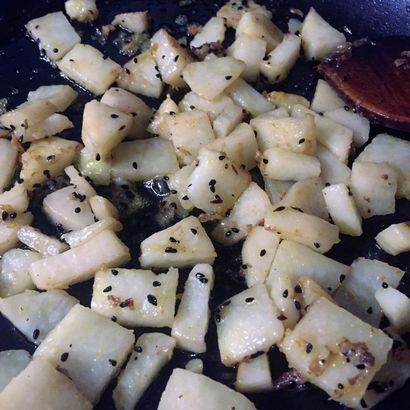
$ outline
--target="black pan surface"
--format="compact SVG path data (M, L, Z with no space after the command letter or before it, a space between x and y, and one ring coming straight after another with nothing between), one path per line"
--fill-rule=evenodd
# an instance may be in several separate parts
M25 35L24 24L29 20L53 11L63 10L64 0L2 0L1 4L0 21L0 98L7 97L9 109L26 100L27 93L41 85L67 83L49 63L40 59L37 46ZM332 24L345 32L350 40L368 36L372 38L398 34L410 35L410 3L406 0L273 0L261 1L273 11L273 20L285 31L288 18L293 16L289 8L299 8L305 13L311 4ZM153 20L153 31L163 25L177 37L185 34L185 29L176 23L178 16L186 16L188 22L205 23L224 1L187 0L183 2L162 0L106 0L97 2L100 10L100 18L92 25L75 25L85 42L94 45L121 64L128 60L110 42L102 47L96 35L96 28L111 21L114 15L120 12L140 10L149 10ZM364 222L364 235L359 238L343 238L342 242L333 248L329 256L349 265L356 257L376 258L401 268L408 273L399 288L410 295L410 259L408 253L393 258L376 247L374 236L390 224L410 220L410 207L408 201L400 200L397 204L396 214L383 217L374 217ZM341 409L340 405L329 401L324 393L315 388L311 387L302 391L278 391L273 393L248 395L259 410L278 409L324 410ZM218 248L218 258L215 265L216 282L211 304L213 309L224 300L244 289L245 285L240 273L240 245L225 249ZM158 203L152 190L136 185L135 190L148 199L146 207L136 214L124 220L125 231L120 235L130 248L134 258L130 266L137 267L139 244L143 238L160 229L154 219ZM235 377L235 371L220 365L215 326L211 323L207 339L209 352L198 356L204 359L204 374L232 387ZM186 352L176 351L173 359L145 394L137 406L141 410L156 410L162 392L174 367L184 367L192 355ZM299 93L311 98L317 78L312 64L298 62L288 81L277 88L287 91ZM0 315L0 350L13 349L25 349L33 353L34 347ZM77 87L81 96L66 114L77 126L65 136L71 139L80 139L82 105L94 97ZM405 387L378 406L379 410L407 410L410 406L407 399L410 392L410 382ZM52 184L37 192L32 211L36 214L35 223L46 232L55 233L55 229L47 224L39 211L38 204L43 196L53 188ZM270 356L272 374L275 379L286 369L286 360L276 349L272 349ZM92 281L71 287L69 292L80 299L83 304L88 305L91 297ZM112 386L106 391L96 409L101 410L115 409L111 398ZM409 139L409 135L373 126L372 135L382 131L387 131L402 138ZM148 329L135 329L136 336ZM186 271L181 276L185 279Z

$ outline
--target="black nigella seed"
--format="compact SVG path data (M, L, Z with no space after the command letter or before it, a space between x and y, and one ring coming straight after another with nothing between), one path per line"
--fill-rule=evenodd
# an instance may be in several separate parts
M287 319L288 318L284 315L282 314L276 318L279 319L277 320L283 321Z
M268 164L269 160L265 158L264 157L263 162L264 164Z
M266 250L264 249L263 248L260 252L260 256L262 257L266 255Z
M165 253L177 253L177 249L176 249L172 247L166 247L165 249Z
M112 359L110 359L108 360L111 366L115 367L117 365L117 361Z
M157 306L157 298L153 295L152 294L148 294L147 297L148 302L154 306Z
M191 231L193 235L197 235L198 231L196 229L192 228L191 227Z
M152 283L153 287L157 287L161 286L161 282L157 281L155 281Z
M296 300L295 299L294 304L297 310L300 310L301 308L300 302Z
M273 212L279 212L285 210L285 207L283 206L281 206L273 210Z
M363 364L360 364L356 365L356 368L360 370L364 370L365 369L365 365Z
M347 275L341 274L339 278L339 282L341 283L345 280L346 276Z
M33 336L32 334L34 340L38 339L39 335L40 335L40 331L39 329L35 329L33 332Z
M12 219L16 219L17 215L17 213L15 212L10 212L9 214L9 218Z
M299 144L303 144L305 142L305 138L301 138L298 142Z
M383 281L382 286L384 289L388 288L389 285L385 282L384 283Z
M283 297L286 298L288 297L288 289L285 289L282 294Z
M54 53L58 53L59 49L58 51L58 48L54 48L53 51Z
M178 239L173 238L175 237L171 237L169 238L170 242L175 243L179 242L176 240Z
M225 237L229 237L233 234L232 233L231 231L227 231L225 234Z
M61 361L64 362L68 359L69 354L70 353L66 352L62 354L60 358Z
M185 200L189 200L189 197L186 195L185 195L180 199Z
M43 171L43 175L44 175L49 179L51 178L50 171L46 169L46 170Z
M231 80L232 78L232 76L230 75L226 76L225 77L226 80Z
M104 290L103 288L103 292L106 293L112 291L112 286L107 286Z
M320 244L317 242L314 243L315 248L320 248Z
M117 317L116 316L112 316L111 319L113 322L117 322Z
M217 194L216 194L214 198L214 200L210 201L210 203L215 204L219 204L223 202L222 198Z
M373 311L372 307L370 307L365 311L369 314L372 314L373 312Z
M112 268L111 273L115 276L117 276L119 272L117 271L119 270L113 269Z
M239 229L234 227L234 228L231 229L233 233L239 233Z
M247 303L251 303L255 300L254 299L253 297L249 297L245 299L245 302Z
M142 347L137 345L137 346L134 347L134 351L138 353L142 353L143 349Z
M302 289L300 285L296 285L294 289L295 293L299 293L298 294L302 293Z
M111 118L114 119L118 118L119 116L116 114L111 114Z
M96 157L96 161L100 161L101 159L101 157L99 153L97 153Z
M176 55L174 58L174 62L177 62L179 58L179 55Z
M367 404L365 400L363 399L361 399L360 404L362 408L367 408Z
M3 211L2 214L2 220L4 221L8 219L9 215L10 214L6 211Z
M344 385L341 383L338 384L338 389L342 390L343 388L344 390Z
M132 165L133 168L136 169L138 168L138 166L137 162L133 162Z
M221 155L217 158L222 161L223 160L226 158L224 155Z
M308 342L306 346L306 353L309 354L311 353L313 349L313 345L312 344Z
M75 213L80 213L81 212L81 208L80 207L76 207L74 210Z
M194 105L190 105L190 109L193 110L196 108Z
M119 131L123 130L124 128L125 130L125 125L121 125L123 126L120 126Z

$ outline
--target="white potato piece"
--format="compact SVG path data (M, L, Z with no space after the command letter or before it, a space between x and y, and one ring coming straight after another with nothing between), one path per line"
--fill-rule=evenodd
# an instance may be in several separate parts
M80 196L80 200L87 200L97 194L95 190L89 182L80 173L75 167L71 165L64 169L66 175L69 177L71 185L73 185L79 194L85 195L85 198Z
M45 197L43 201L43 211L51 222L56 225L61 225L66 230L77 230L92 224L95 220L90 207L83 197L78 194L74 186L71 185L53 192Z
M299 36L289 33L284 35L282 42L269 53L266 60L265 58L260 64L260 72L272 83L278 83L285 80L299 57L301 46L301 40Z
M17 153L18 155L17 147L9 141L5 139L0 139L0 163L2 167L2 171L0 175L0 193L10 185L11 179L14 174L17 163Z
M263 176L284 181L294 180L295 181L302 180L311 177L318 177L321 172L320 162L316 157L300 153L291 152L281 148L274 147L265 150L261 156L257 159L259 168Z
M42 127L43 132L45 137L49 136L53 136L59 134L68 129L74 128L74 124L70 121L68 117L58 113L54 113L43 122Z
M385 283L389 286L396 288L404 274L404 271L379 261L362 258L359 258L352 263L351 272L343 282L334 296L336 302L359 318L375 327L379 326L382 315L382 311L374 295L377 290Z
M106 186L110 184L111 174L111 157L103 158L98 157L98 162L96 155L89 153L87 149L83 148L80 152L78 160L76 164L77 168L81 173L87 180L91 180L95 185L102 185Z
M72 20L76 20L82 23L85 23L93 21L98 18L98 10L96 4L96 0L67 0L65 3L65 10L68 15Z
M109 200L104 197L96 195L89 199L90 206L95 217L99 220L107 219L110 218L119 219L119 215L118 211L115 207Z
M193 109L195 110L180 113L168 116L166 120L167 127L169 131L171 140L174 145L175 151L180 162L185 165L189 164L196 159L201 148L205 146L215 139L215 135L211 124L207 114L199 110Z
M274 205L277 207L282 206L299 209L308 214L316 216L325 220L328 220L328 211L322 192L324 185L320 177L312 177L294 183L284 195L280 202Z
M105 230L97 235L89 241L75 248L58 255L48 257L31 264L30 273L33 281L39 289L65 288L72 284L87 280L93 277L99 269L120 266L129 261L130 257L129 250L116 236L111 230ZM104 248L104 252L100 251Z
M150 28L150 16L148 11L134 11L136 12L122 13L116 15L111 23L114 26L118 26L118 25L127 30L134 33L142 33L146 31Z
M250 124L256 133L258 145L259 149L263 152L270 148L280 148L297 153L310 155L314 155L316 151L316 130L314 117L308 114L300 118L277 118L266 115L259 116L251 120Z
M45 359L38 358L34 360L18 375L9 383L0 396L0 407L5 410L25 409L26 408L38 409L43 408L65 410L90 410L94 407L77 389L71 380L63 374L57 370Z
M270 200L272 204L277 205L283 198L290 188L294 185L294 181L283 181L275 180L270 178L264 177L265 192L267 193Z
M383 250L391 255L395 256L401 253L410 251L410 226L409 222L403 222L398 224L393 224L388 227L379 233L375 238L377 243Z
M0 392L6 387L11 380L24 370L31 360L31 355L27 351L23 350L8 350L0 352L0 367L2 370L0 374Z
M410 199L410 142L385 134L378 134L372 141L362 152L357 159L356 161L385 162L395 169L398 175L398 182L397 197Z
M149 387L161 370L169 361L172 357L175 345L175 339L161 333L144 333L138 339L126 367L120 374L117 385L113 392L114 403L117 410L133 410L145 391Z
M385 215L395 213L395 196L397 189L397 173L391 166L386 163L377 163L361 161L362 162L355 161L352 166L352 170L350 186L355 202L360 213L363 218L369 218L375 215Z
M278 234L269 231L260 226L256 226L251 228L243 244L241 254L243 263L242 268L248 288L258 283L264 283L276 254L280 239Z
M271 283L275 275L283 274L287 274L291 281L293 287L304 277L312 279L328 292L334 292L350 273L350 267L316 252L305 246L293 241L283 240L279 245L271 269L267 282L268 288L272 287Z
M203 372L203 361L200 359L192 359L188 361L185 366L185 369L191 372L198 374L202 374Z
M189 111L197 109L206 113L212 122L221 114L226 107L232 103L232 99L224 94L222 94L215 98L211 100L206 99L200 96L196 92L190 91L184 95L184 96L180 101L177 106L178 110L171 109L178 114L179 111Z
M390 286L382 285L375 293L375 297L384 314L388 319L393 328L401 334L408 332L410 329L410 299L405 294Z
M332 219L339 229L341 233L353 236L360 236L363 234L361 216L357 208L355 202L349 189L345 184L335 184L324 188L322 192L327 208Z
M346 41L345 35L334 28L319 15L313 7L311 7L308 14L306 15L301 32L303 48L307 59L312 60L319 60L325 57L339 46L343 45Z
M120 178L132 181L139 181L148 180L163 175L175 172L179 169L176 155L172 143L159 137L122 143L112 152L112 166L111 173L113 178Z
M128 138L137 139L143 138L147 136L147 128L152 115L151 108L141 99L128 91L115 87L116 88L111 88L105 92L101 99L101 103L117 109L128 114L131 114L133 118L131 127L127 136Z
M78 95L78 94L71 86L67 85L49 85L47 86L40 86L35 90L28 93L27 101L31 102L39 100L47 100L53 104L56 108L58 112L63 112L74 102Z
M84 105L82 129L82 140L89 153L95 155L98 161L98 157L106 158L115 147L127 136L131 129L133 121L132 115L111 107L95 100L93 100Z
M162 102L158 109L155 113L147 128L147 131L152 134L157 135L165 139L170 139L170 132L166 121L169 116L174 114L178 114L180 111L179 107L171 97L168 93L165 98ZM183 99L180 103L192 92L185 94Z
M211 215L223 217L228 209L232 208L239 197L249 184L251 179L249 173L237 166L221 152L213 151L206 148L202 148L198 157L198 165L188 179L188 196L192 203L198 208Z
M233 131L236 126L243 120L243 111L241 107L232 102L227 105L217 118L213 121L212 125L217 138L221 138L226 137L229 133Z
M167 200L176 200L177 205L178 207L178 201L183 210L191 211L194 207L187 194L188 192L188 185L187 181L189 177L195 168L195 163L191 163L191 164L183 167L173 174L166 177L169 179L163 178L167 180L167 184L170 190L170 195L167 196Z
M263 15L259 13L249 12L245 12L240 19L236 28L236 35L238 36L244 34L255 36L260 38L266 41L267 51L269 52L279 45L283 38L283 34L280 30L270 19L270 17Z
M19 241L33 250L44 256L51 255L56 255L62 253L68 249L67 245L60 241L58 239L43 233L39 230L27 225L20 228L17 234Z
M217 326L218 344L222 363L226 366L232 366L241 361L259 352L267 352L273 344L277 343L282 339L284 332L283 324L277 318L277 310L270 298L264 284L257 284L252 287L232 297L226 301L216 310L214 315Z
M106 57L97 49L87 44L76 44L64 57L62 60L57 63L58 67L67 77L76 82L91 92L97 95L103 94L117 78L121 71L121 67L111 59Z
M263 223L266 213L270 210L271 204L267 195L263 189L258 186L255 182L251 182L236 202L232 210L228 211L229 215L221 220L212 232L212 237L218 242L226 246L233 245L246 237L249 230L253 227Z
M311 105L311 109L319 113L326 113L324 112L335 110L339 108L344 108L345 104L343 100L339 97L334 89L323 79L319 79L317 83L313 99Z
M306 314L310 307L315 302L320 298L323 297L333 302L334 302L332 298L327 291L323 289L312 279L308 277L301 277L294 289L296 298L300 302L301 308L301 312L303 316Z
M247 393L253 393L264 392L272 390L273 386L268 357L269 356L265 353L248 361L241 362L238 366L235 384L235 389L240 392Z
M205 337L207 333L210 315L209 306L210 293L214 284L214 273L211 265L207 264L197 264L191 271L185 283L184 290L181 300L172 328L171 336L175 339L177 348L196 353L202 353L206 352L207 348L205 341Z
M40 293L32 290L26 290L25 292L5 298L0 300L0 311L20 332L24 334L29 341L38 345L44 340L49 333L65 316L78 301L78 300L62 290L52 290Z
M199 47L205 44L218 42L222 44L225 37L225 33L226 29L224 19L220 17L211 17L202 28L200 32L196 34L192 41L190 43L190 47Z
M32 223L33 219L33 215L29 212L18 214L14 219L9 217L6 221L0 220L0 256L9 250L16 247L18 243L18 239L17 235L18 231L22 226L27 225Z
M156 68L157 64L149 50L135 57L125 64L117 80L118 86L135 93L154 98L158 98L161 94L163 89L163 84L159 74Z
M241 61L231 57L219 57L200 62L194 62L187 65L183 71L183 75L184 79L192 90L199 95L204 98L211 100L215 98L219 95L239 77L245 68L245 64Z
M314 303L292 332L288 333L281 345L281 350L286 356L290 367L294 368L309 381L324 390L332 399L350 407L357 408L363 397L369 384L374 376L386 362L388 353L392 345L392 340L383 332L370 326L330 301L322 297Z
M310 104L308 100L302 96L294 94L282 92L283 91L273 91L268 94L268 98L275 106L285 108L290 115L296 105L305 107L309 108Z
M194 409L198 410L219 409L252 410L256 410L256 408L246 397L230 388L203 375L182 369L174 369L172 374L162 395L158 408L158 410L167 410L171 409L180 410L190 410Z
M320 163L321 173L320 175L324 183L337 184L341 183L348 184L350 183L351 171L349 167L341 161L329 150L322 145L318 143L317 148L316 155Z
M72 380L77 387L92 403L96 403L109 383L119 372L134 344L135 339L132 331L124 328L108 319L101 316L92 310L77 304L69 312L65 317L46 338L36 350L34 357L47 359L52 365L57 366Z
M91 306L93 310L108 318L113 318L122 325L129 327L173 327L176 296L176 289L178 282L178 270L172 268L166 273L156 274L148 270L112 269L99 271L95 276Z
M233 101L243 109L248 112L254 117L267 112L274 110L273 104L269 101L260 93L257 90L240 78L239 78L228 88L226 89L226 93L231 97Z
M159 29L153 36L151 40L151 53L155 60L161 77L165 83L170 85L174 88L184 87L186 79L184 72L185 67L193 61L186 49L181 46L176 39L169 34L165 29ZM183 74L184 78L181 77Z
M266 41L263 39L256 36L245 34L241 34L236 36L235 40L227 50L227 55L245 63L245 68L241 75L246 81L253 82L257 80L259 73L260 64L266 53Z
M17 183L11 189L0 194L0 211L2 212L4 211L9 213L12 212L18 212L16 213L24 212L28 209L29 203L29 197L24 185Z
M25 26L29 34L34 40L39 42L40 49L43 50L49 59L54 62L59 60L65 56L76 44L80 43L81 39L62 12L51 13L46 15L29 21Z
M181 267L186 267L195 265L199 263L207 263L212 265L216 255L214 247L206 232L197 218L193 216L190 216L170 227L154 234L144 240L141 244L141 255L139 259L140 263L143 268L158 267L156 268Z
M43 183L48 180L47 176L53 178L61 174L65 168L71 164L76 158L82 146L78 142L66 140L58 137L52 137L33 142L28 149L21 157L22 167L20 174L20 178L24 179L24 184L30 192L34 185Z

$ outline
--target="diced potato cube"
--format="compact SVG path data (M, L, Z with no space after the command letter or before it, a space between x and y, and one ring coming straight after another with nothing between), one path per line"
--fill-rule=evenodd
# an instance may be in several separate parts
M53 136L61 133L66 130L74 127L74 124L70 121L68 117L58 113L54 113L43 122L42 127L45 137L49 136Z
M241 75L246 81L253 82L257 80L259 73L260 64L266 52L266 42L264 39L246 34L242 34L237 36L234 42L227 50L227 54L232 57L245 63L245 68Z
M171 268L168 272L156 275L152 271L146 270L112 269L98 272L95 277L91 306L93 310L108 318L115 317L118 323L130 327L172 327L174 316L176 296L176 289L178 282L178 270Z
M151 109L142 99L127 91L119 88L111 88L106 91L101 99L101 103L105 104L111 107L119 109L119 110L132 115L133 119L131 128L129 131L128 137L134 139L146 137L147 133L146 129L147 129L152 114Z
M336 92L325 80L319 79L317 83L314 96L311 105L311 109L319 113L323 113L329 111L335 110L339 108L344 108L345 104L343 100L338 96Z
M225 31L226 29L224 19L220 17L211 17L207 22L202 28L200 32L196 35L190 43L190 47L199 47L205 44L214 43L218 42L222 44L225 37Z
M386 163L359 162L355 161L352 166L352 170L350 187L355 201L359 211L363 218L369 218L375 215L383 215L395 213L395 196L397 188L397 174L395 170Z
M92 186L77 170L74 166L70 165L64 170L67 176L69 177L71 185L73 185L79 194L86 196L79 199L81 200L87 200L97 194L95 190Z
M89 199L90 206L95 217L99 220L107 219L110 218L119 219L119 215L118 211L115 207L109 200L104 197L97 195Z
M238 36L244 34L255 36L260 38L266 41L267 47L268 52L272 51L282 40L283 34L280 30L270 19L270 18L259 13L249 12L245 12L242 16L237 25L236 30L236 35Z
M27 351L23 350L9 350L0 352L0 367L2 370L0 374L0 392L8 385L11 380L24 370L31 360L31 355Z
M28 209L29 205L29 197L26 189L23 184L15 184L14 187L7 191L0 194L0 211L13 212L19 213L24 212Z
M243 80L239 78L226 90L227 94L232 98L234 102L248 112L254 117L259 115L273 110L274 108L273 104L269 101L260 93L254 88Z
M56 255L62 253L68 249L67 245L60 241L56 238L47 235L43 233L39 230L27 225L20 228L17 235L20 242L42 255Z
M333 153L326 148L320 144L318 144L316 154L320 162L321 172L321 177L324 183L335 184L341 183L348 184L350 183L351 171L349 167L338 159Z
M211 265L205 264L197 264L191 271L185 283L184 291L172 328L171 336L175 339L178 348L196 353L204 353L207 349L205 339L208 329L210 315L209 304L210 293L214 284L214 273Z
M179 107L171 97L168 93L166 97L162 102L158 109L155 113L149 125L148 126L147 131L152 134L156 134L162 138L166 139L170 139L170 133L169 128L167 122L167 118L171 115L178 114L180 111ZM189 93L184 96L183 101Z
M120 26L125 29L134 33L142 33L148 30L150 26L150 16L148 11L136 11L138 12L133 12L117 14L113 20L111 24L115 26Z
M101 158L97 161L96 155L89 153L87 149L85 148L80 151L80 153L78 161L76 165L78 169L85 178L89 178L95 185L103 185L105 186L110 184L111 176L111 158Z
M203 361L200 359L192 359L188 361L185 366L185 369L191 372L198 374L202 374L203 372Z
M27 101L31 102L39 100L47 100L53 104L57 109L58 112L64 112L74 101L77 98L78 94L71 86L67 85L49 85L47 86L41 86L35 90L28 93Z
M141 181L146 180L171 173L176 172L179 168L174 148L170 142L157 137L148 139L122 143L112 152L112 168L111 172L113 178L122 178L131 181Z
M254 168L256 165L255 159L258 146L255 138L255 134L251 127L246 123L241 123L228 135L226 137L218 138L211 142L207 146L208 149L218 151L226 154L226 156L238 166L243 168L248 171Z
M276 254L280 239L278 234L269 231L260 226L256 226L251 228L243 244L241 256L243 265L242 267L248 287L250 287L258 283L264 283Z
M308 114L301 118L276 118L265 115L251 119L250 124L255 131L257 136L258 147L262 152L274 147L302 154L314 155L316 151L316 129L313 115Z
M52 179L62 173L64 169L74 161L78 154L81 148L80 144L74 141L67 140L57 137L50 137L50 138L34 141L26 152L22 156L22 169L19 177L24 180L24 184L30 192L36 184L43 184L47 179L48 175Z
M215 137L209 118L205 112L194 109L194 110L169 116L166 121L170 134L170 138L174 145L179 161L183 164L188 164L195 160L201 148L215 139Z
M357 161L384 162L388 163L391 167L395 169L398 175L398 185L397 196L400 198L405 198L410 199L410 164L409 160L410 152L410 142L385 134L378 134L372 141L362 152L357 159Z
M396 288L404 274L402 270L379 261L360 258L353 262L351 273L342 284L334 296L337 303L361 319L369 323L373 326L378 327L382 316L382 311L374 295L377 290L385 283L389 286Z
M297 182L290 187L279 203L275 204L276 207L282 206L291 207L302 210L302 211L326 220L328 219L328 212L325 201L322 194L322 189L324 188L324 184L320 178L316 177L312 177Z
M377 243L383 250L391 255L395 256L403 252L410 252L410 222L403 222L398 224L393 224L388 227L379 233L375 238Z
M302 96L294 94L287 93L279 91L273 91L268 94L268 99L276 106L286 108L289 114L292 112L295 106L301 106L309 108L310 104L308 100Z
M17 156L18 152L16 146L9 141L4 139L0 139L0 163L2 168L2 172L0 174L0 194L6 188L7 188L15 171L17 163Z
M212 264L216 256L213 245L206 232L197 217L191 216L162 231L156 233L145 239L141 244L141 255L139 259L141 266L145 268L154 267L160 268L175 267L184 267L193 266L199 263L207 263Z
M311 7L308 14L306 15L301 32L303 46L306 57L310 60L319 60L325 57L339 46L344 44L346 42L346 38L343 33L339 32L320 16L313 7Z
M299 36L292 34L286 34L283 38L282 42L269 53L266 60L264 59L260 64L260 72L272 83L277 83L285 80L299 57L301 45L301 40Z
M151 52L157 64L158 69L163 81L175 88L184 87L186 79L181 77L186 66L192 63L192 59L188 53L187 50L182 47L175 38L170 35L165 29L159 29L153 36L151 40Z
M265 190L272 204L277 205L284 197L289 190L295 183L291 181L283 181L275 180L270 178L264 177L263 180L264 180Z
M202 97L211 100L219 95L241 75L245 68L245 64L243 62L231 57L221 57L219 58L213 58L205 61L188 64L183 71L183 77L193 91Z
M222 304L215 312L215 318L217 325L218 344L222 363L226 366L232 366L258 352L267 352L273 344L278 343L283 337L284 329L281 321L277 319L277 310L269 296L264 284L258 284L232 297Z
M243 395L218 382L215 381L206 376L182 369L174 369L172 374L162 395L158 408L158 410L167 410L171 409L178 410L199 410L218 409L253 410L257 408Z
M273 389L273 386L268 356L265 352L259 356L248 361L241 362L238 366L235 387L237 391L245 393L256 393L269 391Z
M324 188L322 192L328 210L332 219L343 234L354 236L361 236L363 232L362 228L361 217L357 209L355 202L349 189L345 184L335 184Z
M284 181L293 180L302 180L311 177L318 177L321 172L320 162L317 158L310 155L288 151L281 148L274 148L276 147L267 149L263 152L263 156L257 158L259 168L263 176Z
M323 297L333 302L334 302L332 298L327 291L323 289L312 279L308 277L301 277L294 289L295 289L295 295L300 303L302 316L306 314L310 307L315 302L320 298Z
M194 92L190 91L182 98L178 105L178 110L172 110L178 114L179 110L184 111L191 111L197 109L206 113L211 121L213 121L222 113L224 109L232 103L232 99L226 95L222 94L215 98L211 100L206 99L200 96Z
M0 297L4 298L6 297L15 295L25 291L27 289L34 289L35 287L29 274L29 270L31 263L40 259L41 259L41 255L33 251L20 249L11 249L4 254L0 262Z
M232 245L245 238L249 229L262 223L267 212L269 211L271 204L267 195L263 189L258 186L255 182L251 182L236 202L232 210L229 211L229 215L222 219L212 232L212 237L217 241L227 246Z
M116 236L111 230L105 230L96 236L91 240L75 248L58 255L48 257L31 264L30 273L33 281L39 289L65 288L72 284L92 278L99 269L119 266L129 261L130 257L129 250ZM104 248L104 252L100 251Z
M76 44L80 43L81 39L62 12L51 13L41 17L29 21L25 27L33 39L39 42L40 49L43 50L51 61L57 61L64 57Z
M97 49L87 44L77 44L66 54L62 60L57 63L60 70L68 77L96 95L100 95L104 93L116 79L120 73L121 67L111 59L106 57Z
M36 351L34 357L47 359L52 364L59 367L74 383L77 387L91 402L96 403L99 399L103 391L109 383L119 372L134 344L134 336L132 331L126 329L93 311L78 304L76 304L65 317L40 345Z
M31 224L33 220L33 215L29 212L18 214L15 219L9 217L6 221L0 220L0 256L4 254L7 251L17 246L18 242L17 234L19 229L24 225Z
M145 333L139 337L126 367L122 372L119 377L117 385L113 393L113 397L116 409L123 410L133 410L145 391L155 379L160 371L169 361L172 357L175 345L175 339L161 333Z
M290 367L294 368L305 378L325 391L333 399L347 406L356 408L366 392L367 388L373 377L386 361L388 353L392 345L392 340L383 332L368 325L337 305L322 297L311 306L308 312L296 326L294 330L286 335L281 347L282 351L286 356Z
M9 383L0 396L0 407L4 410L10 410L30 408L35 409L43 408L65 410L91 410L93 406L77 389L71 380L59 371L45 359L38 358L34 360L18 375Z
M17 329L24 334L29 341L37 345L41 343L49 333L65 316L78 301L63 290L52 290L40 293L32 290L26 290L25 292L5 298L0 300L0 310L3 316L10 320Z
M217 138L221 138L225 137L234 130L234 129L243 119L243 111L241 107L232 102L227 105L217 118L214 120L212 125Z
M202 147L198 157L198 165L188 179L188 196L192 203L198 208L209 214L221 217L225 215L225 212L233 207L236 201L249 184L251 179L249 173L232 163L222 152L212 151Z
M118 86L133 92L139 94L149 97L157 98L161 95L163 87L162 79L156 68L157 65L149 50L134 58L125 64L120 75L117 80Z
M72 20L77 20L83 23L94 21L98 18L98 10L96 4L96 0L67 0L65 3L65 8L66 12Z

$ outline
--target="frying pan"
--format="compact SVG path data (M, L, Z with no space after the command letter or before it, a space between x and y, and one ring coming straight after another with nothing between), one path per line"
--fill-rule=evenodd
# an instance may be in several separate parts
M53 11L63 10L64 0L2 0L0 19L0 97L7 97L9 109L26 100L27 92L43 85L67 83L56 70L40 58L37 46L25 35L24 24L29 20ZM273 0L261 2L273 11L273 20L285 31L286 23L291 16L290 8L299 8L305 13L311 5L334 26L346 33L348 38L358 39L364 36L376 37L404 34L410 36L410 3L406 0ZM149 10L153 20L153 30L163 26L177 36L184 34L184 29L176 23L176 17L182 15L190 22L205 23L221 5L222 1L185 1L185 6L179 5L178 1L160 0L99 0L100 19L93 25L75 25L84 41L101 49L122 65L128 58L119 54L117 49L109 43L102 47L94 33L99 24L110 22L115 14L128 11ZM374 236L390 224L410 220L409 201L399 200L395 215L374 218L364 221L364 235L359 238L343 238L342 242L333 248L329 256L349 265L356 257L376 258L396 266L406 271L405 279L400 285L401 290L410 295L410 262L408 253L397 257L388 256L375 245ZM299 391L283 390L271 393L248 395L260 410L276 409L330 410L343 408L334 402L329 401L326 394L313 387ZM219 257L215 264L216 282L210 308L215 308L219 303L245 288L244 280L240 275L240 245L225 249L217 247ZM155 193L138 185L136 189L148 199L148 205L137 214L126 219L121 237L131 249L134 259L129 266L138 267L137 259L139 244L143 238L160 229L155 222L154 215L157 209ZM214 379L231 386L235 379L235 370L223 367L220 363L214 323L211 323L207 339L208 353L198 356L204 359L204 373ZM143 396L137 407L142 410L156 410L162 392L174 367L184 367L192 355L186 352L176 351L173 359ZM300 93L311 99L317 77L312 65L301 61L297 64L288 81L278 88L286 91ZM25 349L33 353L34 348L8 321L0 316L0 350L13 349ZM80 139L82 105L94 97L80 88L80 98L68 111L68 115L76 127L65 136L71 139ZM404 410L409 408L410 382L405 387L379 405L377 409ZM287 368L285 359L274 347L269 353L273 378L277 377ZM92 280L70 288L69 292L80 299L81 303L89 305L92 289ZM38 203L50 187L44 189L32 206L37 226L50 234L54 229L47 224L39 211ZM111 397L112 385L106 391L96 409L103 410L114 409ZM372 136L379 132L386 131L402 138L409 139L409 135L373 126ZM149 329L139 329L134 330L137 336ZM182 278L186 278L186 272L182 272Z

